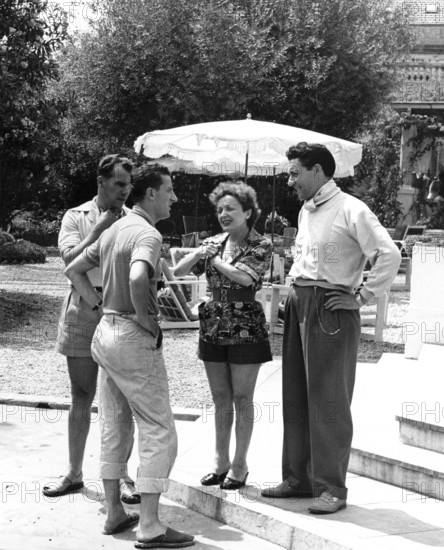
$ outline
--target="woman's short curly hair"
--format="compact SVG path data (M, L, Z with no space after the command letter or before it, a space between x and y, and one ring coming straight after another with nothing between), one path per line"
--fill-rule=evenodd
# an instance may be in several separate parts
M251 209L252 213L250 217L246 220L248 228L251 229L259 218L261 211L258 205L256 191L250 186L240 181L235 182L229 181L221 182L212 192L209 197L210 202L216 207L220 199L228 195L233 196L241 205L244 212Z

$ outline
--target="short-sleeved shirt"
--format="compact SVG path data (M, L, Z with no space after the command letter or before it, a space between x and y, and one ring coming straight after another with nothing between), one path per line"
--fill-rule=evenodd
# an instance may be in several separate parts
M79 206L69 209L65 214L62 220L61 227L58 238L58 244L62 257L66 251L78 245L89 235L96 224L100 216L100 211L97 204L97 197ZM95 268L87 274L93 286L98 287L102 286L99 268ZM131 210L123 206L123 213L126 214Z
M161 268L160 259L162 239L161 235L155 228L148 214L140 207L136 205L128 215L114 223L95 243L85 249L85 258L90 262L100 267L101 279L103 283L103 313L136 313L131 299L129 279L131 265L137 261L144 261L148 265L149 283L149 293L147 297L148 311L150 315L158 315L157 294L157 285L161 278Z
M247 302L224 302L211 300L202 304L199 308L200 328L200 338L207 342L223 345L252 344L268 340L268 334L265 316L261 303L257 301ZM229 262L236 268L252 276L253 282L249 288L239 284L222 274L206 260L202 259L193 267L193 274L200 275L205 272L210 290L223 289L237 290L241 289L258 290L262 287L262 280L269 266L272 252L272 242L253 229L249 234L246 240L246 246ZM222 233L204 240L203 245L213 243L224 246L228 238L228 233Z

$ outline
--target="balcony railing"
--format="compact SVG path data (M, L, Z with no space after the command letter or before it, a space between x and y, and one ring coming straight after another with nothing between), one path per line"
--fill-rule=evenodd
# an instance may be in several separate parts
M399 86L395 92L393 101L397 103L444 103L444 66L433 64L403 64L399 66L398 75Z

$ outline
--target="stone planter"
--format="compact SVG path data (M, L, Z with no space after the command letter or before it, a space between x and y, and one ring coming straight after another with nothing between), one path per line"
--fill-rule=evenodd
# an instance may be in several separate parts
M409 308L403 326L403 339L405 343L405 354L406 358L418 359L423 343L444 344L444 246L428 243L415 243L412 252L412 268L410 301Z

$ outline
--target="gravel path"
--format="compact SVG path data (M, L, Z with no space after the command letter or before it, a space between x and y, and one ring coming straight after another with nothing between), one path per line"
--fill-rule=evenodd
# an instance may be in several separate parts
M70 401L70 390L65 358L54 351L54 347L57 337L57 324L60 310L67 287L66 280L63 275L63 263L59 257L48 257L46 264L0 265L0 346L1 350L0 373L0 392L53 396ZM196 356L198 330L168 330L164 332L164 354L169 377L171 400L173 406L192 408L199 408L212 402L203 364ZM279 355L281 338L276 338L275 346Z
M70 401L70 391L65 358L54 351L59 313L67 287L67 282L63 275L63 263L59 256L49 256L45 264L0 265L0 392L52 396ZM196 356L198 330L166 330L164 334L164 355L168 372L172 405L178 407L199 408L212 402L203 364ZM409 294L404 292L392 292L389 308L388 321L384 334L385 343L360 342L358 361L376 362L384 351L403 353L401 324L408 306ZM272 351L274 356L281 355L282 338L275 335L272 339Z

